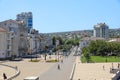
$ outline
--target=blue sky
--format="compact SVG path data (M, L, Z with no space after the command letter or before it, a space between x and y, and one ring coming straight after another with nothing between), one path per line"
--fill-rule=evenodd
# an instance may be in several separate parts
M31 11L33 14L33 28L37 29L41 33L58 32L80 30L84 30L93 29L93 26L97 24L97 23L104 22L110 27L108 28L120 28L120 0L0 0L0 11L1 9L0 16L0 22L5 20L12 19L16 19L16 15L22 12L27 12Z

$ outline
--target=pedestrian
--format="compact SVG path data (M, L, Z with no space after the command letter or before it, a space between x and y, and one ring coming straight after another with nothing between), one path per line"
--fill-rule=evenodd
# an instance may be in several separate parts
M104 64L103 66L103 70L105 70Z
M61 63L63 63L63 59L62 58Z
M112 65L112 70L114 67L113 66L113 62Z
M4 72L3 74L3 79L6 80L7 78L6 74Z
M119 70L119 65L120 65L118 62L118 68Z
M60 65L58 63L58 70L60 70Z

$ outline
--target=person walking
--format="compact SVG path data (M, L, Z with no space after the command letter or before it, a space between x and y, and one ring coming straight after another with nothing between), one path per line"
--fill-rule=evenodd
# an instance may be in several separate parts
M63 59L62 58L61 63L63 63Z
M60 65L58 63L58 70L60 70Z
M103 70L105 70L105 66L103 64Z
M6 80L7 80L7 77L5 73L3 73L3 79Z

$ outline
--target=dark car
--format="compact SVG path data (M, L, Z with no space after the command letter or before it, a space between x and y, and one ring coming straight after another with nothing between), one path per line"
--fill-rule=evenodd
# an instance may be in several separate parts
M36 55L24 55L26 56L22 56L22 58L36 58L37 57L38 58L40 56Z

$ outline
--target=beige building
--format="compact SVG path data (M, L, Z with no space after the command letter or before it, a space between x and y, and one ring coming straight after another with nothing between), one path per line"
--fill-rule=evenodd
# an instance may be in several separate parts
M11 56L10 52L11 50L11 40L9 36L10 34L8 31L2 28L0 28L0 58L7 58Z
M18 26L19 33L18 34L19 38L18 36L19 40L18 38L19 42L18 46L19 56L21 56L28 54L27 53L28 46L27 45L27 36L28 32L27 34L27 28L24 22L23 21L19 21L18 23L19 27Z
M11 49L11 55L19 56L24 55L25 55L25 52L27 48L27 44L26 46L27 40L26 36L27 34L27 28L24 24L24 23L20 21L10 20L12 19L8 20L5 21L1 22L0 23L0 27L4 28L5 29L10 32L11 32L11 46L12 44Z

